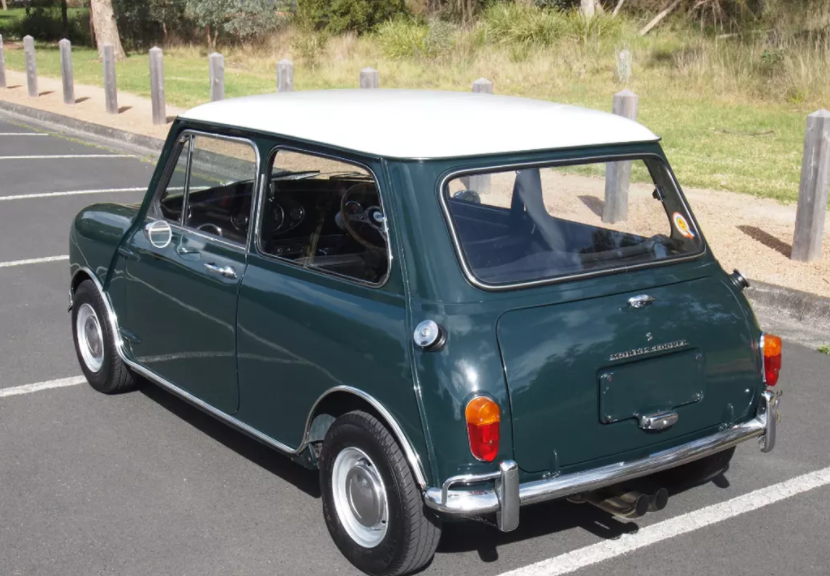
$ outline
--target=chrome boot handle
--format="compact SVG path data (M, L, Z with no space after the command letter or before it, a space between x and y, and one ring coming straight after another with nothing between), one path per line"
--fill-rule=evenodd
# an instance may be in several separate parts
M643 308L651 304L657 300L653 297L647 294L640 295L629 298L628 303L632 308L638 309Z

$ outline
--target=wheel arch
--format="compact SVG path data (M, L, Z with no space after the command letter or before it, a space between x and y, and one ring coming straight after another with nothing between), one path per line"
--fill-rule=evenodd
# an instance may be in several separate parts
M415 478L422 490L427 488L427 480L420 458L395 418L377 399L359 389L349 386L338 386L327 391L320 396L311 409L307 419L305 435L303 445L308 447L311 443L323 441L327 431L336 418L350 411L361 410L368 412L377 418L386 426L396 439L403 450Z

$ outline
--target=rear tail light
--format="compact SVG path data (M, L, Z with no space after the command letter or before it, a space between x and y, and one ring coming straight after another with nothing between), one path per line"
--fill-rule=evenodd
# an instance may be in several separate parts
M500 427L500 408L491 398L480 396L472 399L468 404L465 411L470 448L472 453L477 459L491 463L499 452Z
M781 338L770 334L764 334L762 338L763 367L764 371L765 383L768 386L775 386L778 382L780 370L782 365L782 343Z

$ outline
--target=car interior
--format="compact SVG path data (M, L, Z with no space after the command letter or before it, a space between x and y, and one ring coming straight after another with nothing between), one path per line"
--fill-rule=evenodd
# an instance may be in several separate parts
M482 204L478 194L469 190L460 191L449 198L448 203L459 239L469 266L481 280L495 284L525 281L619 265L624 266L667 258L689 250L689 245L682 237L672 231L669 219L666 214L666 229L672 236L661 234L646 237L623 231L589 225L551 215L544 203L539 169L517 170L510 208ZM662 202L663 194L655 190L655 199Z
M379 283L385 277L388 267L385 217L376 184L372 178L359 173L322 174L318 171L293 172L278 171L273 173L262 206L262 223L258 246L263 253L294 262L300 265L354 278L369 283ZM189 227L231 242L246 244L253 212L254 184L251 180L210 186L208 181L194 178L189 191L185 224ZM160 199L160 213L168 219L180 222L183 194L173 194Z

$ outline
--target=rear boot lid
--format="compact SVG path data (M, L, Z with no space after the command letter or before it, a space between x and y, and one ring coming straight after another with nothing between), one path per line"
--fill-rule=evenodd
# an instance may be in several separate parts
M512 405L515 456L521 468L528 472L547 471L644 448L732 422L748 413L759 379L756 352L744 311L728 287L715 278L708 277L636 292L510 311L501 317L496 327ZM662 430L648 430L644 417L668 414L651 425Z

